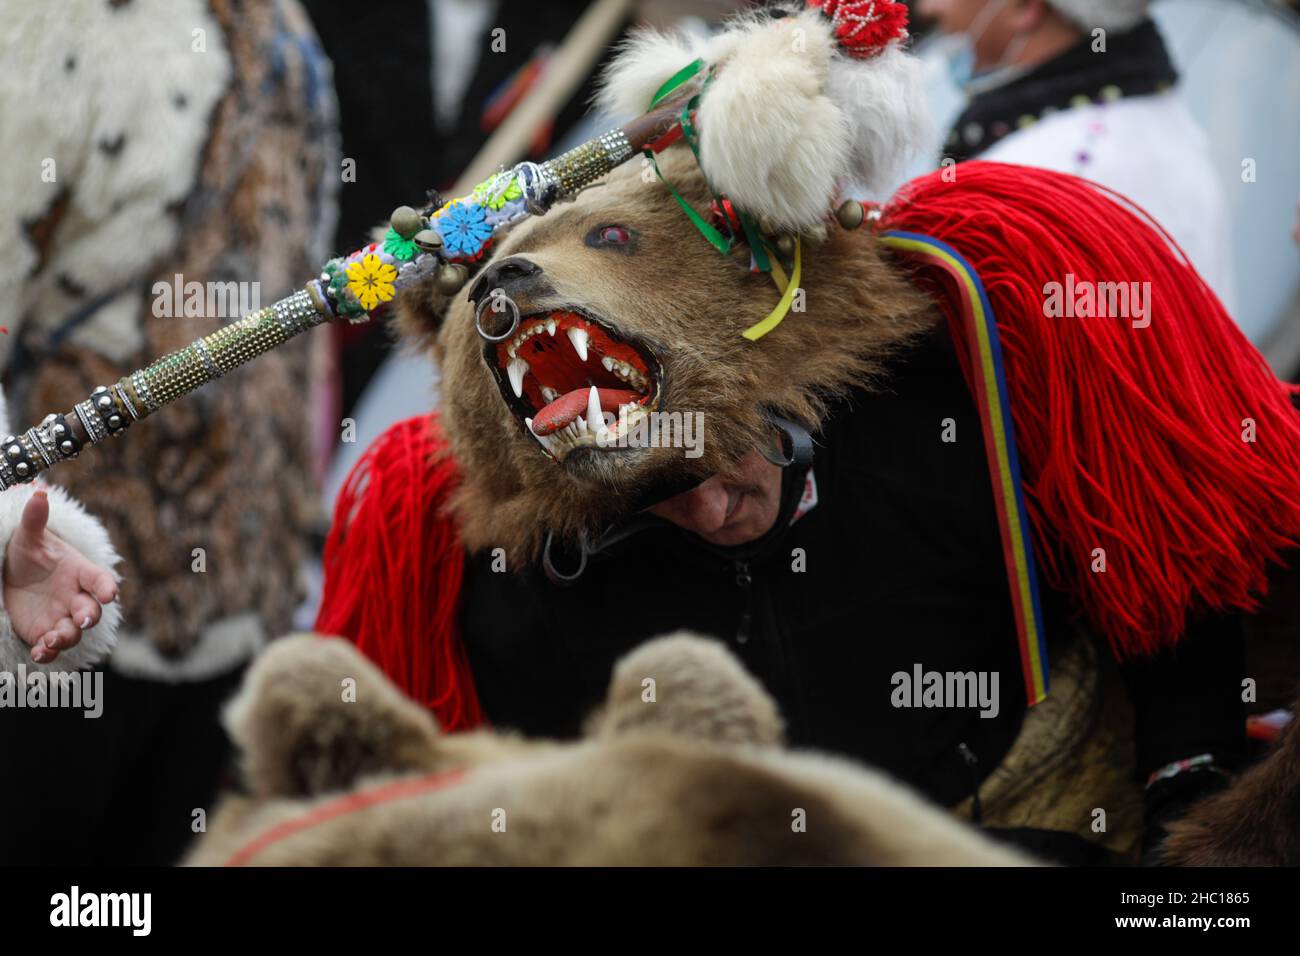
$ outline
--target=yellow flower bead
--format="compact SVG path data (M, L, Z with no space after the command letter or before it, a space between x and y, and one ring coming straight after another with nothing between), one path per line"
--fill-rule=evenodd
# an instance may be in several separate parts
M394 297L395 291L393 283L397 276L397 271L392 265L382 262L376 254L366 254L360 261L349 264L345 270L349 279L348 286L364 309L369 312L374 309L382 302L388 302Z

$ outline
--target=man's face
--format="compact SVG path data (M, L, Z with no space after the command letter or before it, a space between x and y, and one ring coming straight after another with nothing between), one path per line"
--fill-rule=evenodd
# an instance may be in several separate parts
M782 482L782 469L768 461L756 451L752 451L739 461L732 472L713 476L694 488L648 509L653 513L717 546L732 547L755 541L772 528L779 514Z
M918 14L936 21L939 29L945 34L965 34L969 36L974 48L975 60L974 66L978 70L992 69L1000 63L1018 32L1023 28L1021 13L1026 5L1018 0L919 0L917 7Z

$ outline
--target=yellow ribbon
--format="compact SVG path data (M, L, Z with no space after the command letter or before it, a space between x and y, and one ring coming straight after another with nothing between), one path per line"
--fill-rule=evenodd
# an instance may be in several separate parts
M779 325L791 308L794 295L798 291L801 275L801 239L796 235L792 275L787 282L784 272L774 255L771 259L772 277L778 288L784 292L776 306L766 317L742 333L747 340L754 341L762 337Z

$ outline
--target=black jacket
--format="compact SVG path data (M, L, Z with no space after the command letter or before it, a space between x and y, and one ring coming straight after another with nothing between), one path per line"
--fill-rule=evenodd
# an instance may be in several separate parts
M490 554L472 558L464 586L463 635L482 703L492 723L537 735L571 736L604 695L614 661L647 639L685 627L723 640L777 699L793 744L847 755L884 769L944 805L959 802L1004 757L1019 731L1026 703L1015 628L978 415L946 335L941 332L893 363L888 388L881 394L856 393L835 410L818 436L813 471L819 500L812 510L788 524L804 476L786 475L786 510L771 533L754 546L724 552L665 522L634 534L592 559L576 585L556 586L536 567L493 572ZM1197 625L1178 649L1128 670L1139 703L1137 734L1141 777L1168 761L1211 750L1226 764L1243 737L1244 719L1238 692L1243 667L1239 621L1224 618ZM999 711L992 719L971 709L894 708L892 675L919 665L926 671L998 672ZM1048 639L1066 626L1066 603L1046 590L1043 599ZM943 441L945 418L955 423L956 442ZM806 571L793 571L795 548L804 550ZM961 743L979 758L975 771L964 762Z
M801 475L787 475L787 512L758 547L724 553L667 523L639 532L593 559L576 585L556 587L535 567L494 574L487 554L472 560L464 588L463 634L483 706L492 722L534 734L573 735L587 712L603 698L613 663L628 650L652 637L685 627L723 640L774 695L786 720L792 743L846 754L884 768L941 802L958 802L971 789L972 777L957 748L964 742L977 754L982 773L994 768L1018 733L1025 704L1016 637L977 412L950 350L938 339L898 362L885 395L855 394L834 412L819 436L813 468L819 502L790 526L790 505L803 485ZM925 670L998 672L1000 704L996 718L980 718L977 709L899 709L891 705L892 675L920 664ZM942 441L945 418L955 420L957 441ZM795 571L794 549L803 549L807 570Z

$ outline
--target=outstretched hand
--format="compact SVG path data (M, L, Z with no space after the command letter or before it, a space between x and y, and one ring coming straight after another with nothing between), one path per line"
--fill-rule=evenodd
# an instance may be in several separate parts
M47 528L49 505L46 493L39 490L26 504L18 528L12 536L4 556L3 603L16 635L32 648L31 659L38 663L48 663L80 641L84 629L91 627L100 620L103 605L116 599L119 588L110 571L94 563Z

